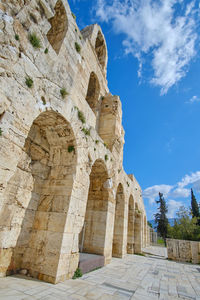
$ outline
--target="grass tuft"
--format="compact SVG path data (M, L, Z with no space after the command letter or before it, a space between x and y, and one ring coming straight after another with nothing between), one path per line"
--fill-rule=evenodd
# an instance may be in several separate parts
M68 93L66 89L64 88L63 87L60 91L60 93L63 99L67 96L65 95L68 95Z
M36 48L41 48L41 42L39 38L37 37L36 33L33 33L29 35L29 40L33 47Z
M27 87L32 88L33 84L33 80L29 77L27 77L25 82L27 86Z
M78 53L82 52L81 51L81 47L76 41L75 44L75 48Z

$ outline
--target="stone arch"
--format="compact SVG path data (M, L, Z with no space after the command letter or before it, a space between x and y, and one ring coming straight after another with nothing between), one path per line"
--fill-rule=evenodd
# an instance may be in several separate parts
M10 225L17 229L18 235L10 264L9 269L15 271L21 269L27 269L29 273L33 276L43 280L55 283L56 281L64 230L73 184L73 177L76 172L77 153L75 136L69 123L59 114L52 111L41 113L35 120L34 120L24 144L23 152L15 173L8 184L6 195L15 210L15 214Z
M134 212L134 199L132 195L131 194L129 198L128 213L128 227L127 244L127 253L132 254L134 254L134 217L135 219Z
M103 70L105 68L106 60L106 47L104 38L100 30L99 29L97 36L95 44L95 51L98 58L100 64Z
M108 207L110 198L110 194L107 186L108 174L105 164L101 159L98 159L93 165L90 175L90 185L88 195L87 205L85 217L85 221L83 231L80 235L80 245L82 240L83 247L82 251L84 252L102 255L107 259L108 252L106 255L106 247L105 247L107 236L109 232L108 223Z
M95 73L93 71L90 75L90 77L88 87L86 98L86 100L88 103L90 107L96 116L97 112L98 105L100 90L100 86L99 81Z
M65 8L61 0L58 0L54 8L55 14L53 17L49 19L49 23L51 24L51 27L47 34L47 37L49 42L57 54L59 54L59 52L68 29L68 21Z
M134 228L134 252L137 253L141 253L142 251L142 215L139 209L138 204L137 202L135 205L135 211Z
M115 257L123 257L124 251L124 232L125 228L124 224L125 206L125 199L124 190L122 185L121 182L118 186L116 196L115 216L114 226L113 243L112 255Z

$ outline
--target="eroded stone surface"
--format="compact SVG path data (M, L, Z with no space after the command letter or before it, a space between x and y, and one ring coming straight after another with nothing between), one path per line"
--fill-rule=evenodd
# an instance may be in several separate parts
M122 125L122 112L120 99L109 92L106 79L107 59L106 43L100 27L96 24L87 27L80 32L66 0L34 1L24 1L2 0L0 6L0 126L1 130L0 147L0 277L27 269L27 275L54 283L71 278L79 263L79 246L84 251L104 255L106 265L111 261L112 256L124 257L127 253L141 252L141 248L148 243L148 230L146 222L146 215L139 185L133 175L127 175L123 169L123 155L124 133ZM30 43L30 36L33 32L40 43L38 48Z

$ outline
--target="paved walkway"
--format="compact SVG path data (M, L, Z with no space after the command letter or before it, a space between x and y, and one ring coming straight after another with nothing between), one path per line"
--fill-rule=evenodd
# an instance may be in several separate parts
M155 256L159 256L165 258L167 258L167 248L162 246L156 246L158 247L152 246L142 249L144 253L149 254Z
M37 299L48 300L84 300L88 299L109 300L125 300L129 299L133 300L166 299L196 299L200 300L200 265L177 263L170 261L158 256L150 256L145 257L136 255L128 255L124 260L113 258L112 263L100 269L84 275L81 279L74 280L70 280L54 285L19 276L13 276L0 279L0 299L7 300ZM155 251L157 254L160 250L155 247Z

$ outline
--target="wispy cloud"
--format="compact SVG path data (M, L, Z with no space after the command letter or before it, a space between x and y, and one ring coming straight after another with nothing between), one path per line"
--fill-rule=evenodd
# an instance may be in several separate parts
M181 201L176 201L171 199L169 200L168 201L168 215L167 213L168 218L174 218L176 215L177 210L181 207L180 206L184 205L183 204Z
M197 97L196 95L192 97L189 99L190 100L186 102L191 104L195 102L200 102L200 97Z
M149 200L149 204L151 205L155 203L155 200L158 196L159 192L163 193L163 194L166 199L175 198L188 198L190 195L190 187L194 187L195 191L200 192L200 171L198 171L190 174L185 175L180 181L173 185L165 185L167 184L156 185L146 188L143 192L143 197Z
M152 204L156 201L155 200L158 196L159 192L163 193L165 197L167 197L169 193L173 188L174 187L170 185L166 185L165 184L161 185L155 185L144 190L143 192L143 196L144 198L148 198L149 199L149 203Z
M195 0L190 0L186 6L184 1L178 0L159 1L145 0L115 0L111 2L104 0L97 0L97 4L96 13L102 22L111 22L114 30L117 34L122 32L125 36L123 43L126 55L130 53L139 60L139 70L138 74L141 78L142 66L145 60L151 58L151 65L153 69L154 75L151 79L151 83L161 88L161 94L167 93L168 89L178 82L181 78L185 76L187 72L187 67L196 53L195 48L195 44L198 36L196 30L198 16L197 3Z

